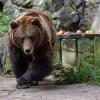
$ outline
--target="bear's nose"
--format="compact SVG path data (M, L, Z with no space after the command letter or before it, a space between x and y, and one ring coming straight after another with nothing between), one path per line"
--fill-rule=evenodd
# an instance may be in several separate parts
M29 54L31 50L30 49L26 49L25 51L28 55Z

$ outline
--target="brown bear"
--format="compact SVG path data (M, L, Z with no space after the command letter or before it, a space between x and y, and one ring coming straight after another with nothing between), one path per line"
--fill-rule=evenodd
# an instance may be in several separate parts
M33 9L25 12L13 21L10 22L11 31L9 35L9 45L10 61L11 61L14 74L17 80L17 88L27 88L34 85L38 85L38 81L43 80L44 77L48 75L49 75L52 70L52 59L53 49L55 42L56 38L55 29L51 19L46 12L42 11L38 9Z

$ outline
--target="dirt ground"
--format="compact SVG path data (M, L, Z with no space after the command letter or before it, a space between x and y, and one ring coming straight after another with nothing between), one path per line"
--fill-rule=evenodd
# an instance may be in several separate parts
M100 100L100 87L98 86L92 86L84 84L67 85L63 85L61 86L50 84L53 82L47 81L45 82L40 84L39 86L35 86L28 89L17 89L15 88L16 84L16 81L14 77L10 78L0 77L0 100Z

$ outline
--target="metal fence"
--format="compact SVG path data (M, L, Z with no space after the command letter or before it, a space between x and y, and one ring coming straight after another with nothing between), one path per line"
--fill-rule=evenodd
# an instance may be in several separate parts
M62 63L60 64L67 66L65 65L70 66L78 66L83 62L85 62L89 64L93 67L95 68L96 67L100 67L100 34L75 34L73 33L69 35L63 35L57 36L57 39L54 52L54 64L55 64Z

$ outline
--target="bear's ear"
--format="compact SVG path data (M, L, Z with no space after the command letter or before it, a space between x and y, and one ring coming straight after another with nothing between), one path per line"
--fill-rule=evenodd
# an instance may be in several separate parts
M13 29L17 28L18 26L17 22L13 20L13 21L10 22L10 27Z
M31 21L32 26L33 25L37 25L36 26L40 25L39 19L37 18L33 18Z

